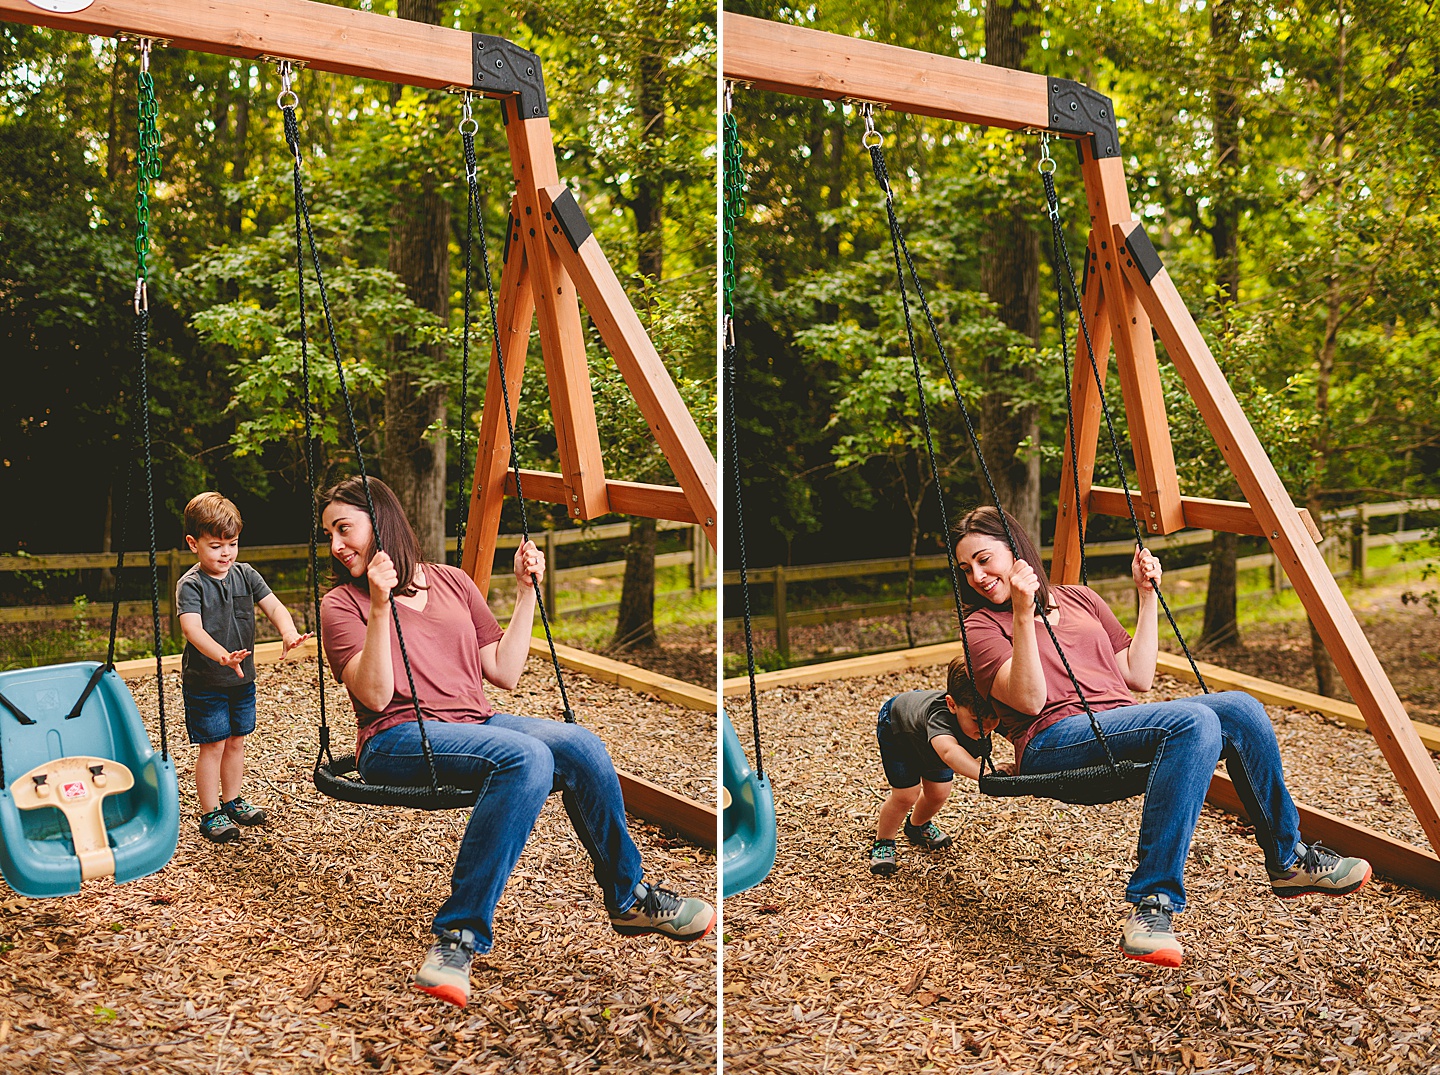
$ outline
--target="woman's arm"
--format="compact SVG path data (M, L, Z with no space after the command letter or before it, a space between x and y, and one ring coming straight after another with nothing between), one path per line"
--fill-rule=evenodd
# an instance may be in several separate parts
M1046 704L1047 693L1043 669L1039 656L1034 613L1035 595L1038 591L1039 581L1033 568L1023 560L1016 560L1010 579L1013 628L1013 655L999 668L992 685L991 696L1022 714L1038 715Z
M1139 548L1132 562L1132 575L1138 590L1138 610L1136 627L1131 645L1116 654L1116 659L1126 684L1132 691L1149 691L1153 685L1158 653L1158 601L1155 588L1151 584L1152 578L1157 586L1163 574L1160 562L1148 549Z
M531 541L526 541L516 552L514 569L517 581L517 591L514 612L500 640L483 647L480 652L484 678L502 689L509 690L514 688L523 672L528 654L537 599L535 585L544 575L546 568L544 553Z
M389 554L382 551L375 554L367 569L370 600L370 610L364 642L361 652L347 663L341 674L341 680L360 704L373 712L382 712L395 695L394 671L390 639L390 594L398 583L398 576Z

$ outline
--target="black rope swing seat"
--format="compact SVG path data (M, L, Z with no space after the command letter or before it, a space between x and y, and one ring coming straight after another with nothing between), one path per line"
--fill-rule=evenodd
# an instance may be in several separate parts
M1037 594L1035 610L1058 654L1106 760L1098 765L1048 773L1014 774L999 771L992 758L990 734L983 737L979 787L983 794L999 797L1038 796L1077 805L1098 805L1146 794L1151 763L1115 757L1085 694L1078 682ZM923 385L923 376L912 318L906 270L943 366L988 491L1001 520L1011 552L1018 559L1020 554L951 362L943 344L897 215L883 149L883 136L874 128L872 103L859 106L866 125L863 143L871 155L872 169L884 199L926 447L933 473L939 473ZM1049 153L1049 134L1042 133L1042 157L1040 165L1051 226L1059 329L1065 375L1069 439L1078 520L1082 520L1066 320L1066 281L1079 319L1097 389L1103 384L1069 260L1053 179L1055 164ZM963 609L954 545L950 541L945 498L939 482L935 482L956 613L968 676L973 668ZM1131 499L1114 423L1102 390L1100 396L1109 438L1138 547L1145 545ZM1202 689L1209 691L1156 582L1150 581ZM1080 534L1082 581L1084 577L1084 530Z
M380 785L363 780L354 753L338 756L331 753L326 704L324 656L320 632L320 599L317 561L318 503L312 499L309 521L309 568L315 617L317 677L319 685L319 748L313 773L316 789L330 798L356 804L438 810L474 807L479 788L440 784L395 602L389 604L429 775L429 785ZM293 160L295 235L307 479L310 489L316 488L314 409L312 403L306 320L305 252L307 245L317 283L331 353L347 415L349 433L365 491L367 512L375 532L375 552L381 551L366 464L334 326L303 183L302 156L291 62L279 63L283 88L278 100L283 116L285 138ZM510 462L521 512L523 542L529 539L510 402L497 323L496 305L478 187L474 136L479 128L471 113L472 93L464 92L460 125L467 187L467 216L461 385L460 483L463 496L466 480L466 442L472 285L472 242L478 230L490 322L510 435ZM576 722L568 697L538 581L532 574L537 601L561 695L565 722ZM463 555L464 519L458 533L459 553Z

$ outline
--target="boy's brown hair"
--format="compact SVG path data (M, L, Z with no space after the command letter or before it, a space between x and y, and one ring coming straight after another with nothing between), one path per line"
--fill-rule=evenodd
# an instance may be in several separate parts
M239 536L243 526L240 513L234 503L217 492L209 491L197 495L190 500L184 511L184 531L187 536L198 538L206 534L223 539L228 539Z
M964 654L952 658L947 671L947 693L957 705L969 709L977 718L987 718L993 715L992 707L979 693L966 668Z

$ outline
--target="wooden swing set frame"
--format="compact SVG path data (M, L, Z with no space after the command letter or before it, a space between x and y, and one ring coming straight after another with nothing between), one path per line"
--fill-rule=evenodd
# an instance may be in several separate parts
M723 22L723 75L728 80L791 95L882 104L891 110L1016 130L1043 131L1076 142L1090 217L1082 301L1103 382L1112 344L1134 451L1138 488L1130 493L1137 517L1152 535L1194 527L1265 537L1271 544L1434 849L1440 852L1440 775L1323 559L1315 522L1292 501L1144 230L1131 210L1113 107L1108 97L1075 82L728 13ZM1180 493L1161 387L1154 335L1159 335L1246 498L1244 503L1185 497ZM1122 491L1091 486L1103 409L1093 378L1076 376L1074 398L1080 499L1087 513L1128 516ZM1440 892L1440 857L1416 848L1412 856L1383 843L1375 831L1326 815L1324 837L1369 858L1395 879ZM1078 583L1081 519L1061 495L1050 580L1055 583ZM1209 796L1216 805L1239 813L1239 800L1227 778L1217 775ZM1074 489L1068 457L1062 469L1061 490ZM1075 355L1087 355L1077 328ZM1307 832L1318 813L1308 810Z
M613 512L700 524L712 548L717 547L716 460L652 344L572 192L559 178L540 58L505 39L304 0L49 0L0 0L0 20L108 37L147 38L167 46L267 62L285 60L314 69L425 88L464 91L500 100L516 189L511 199L497 311L513 420L518 409L532 324L537 323L560 460L560 473L520 471L526 497L566 505L569 517L580 522ZM582 299L678 482L678 487L609 480L605 476L579 306ZM504 495L516 493L497 356L492 347L471 496L463 568L487 594ZM716 809L621 773L628 810L712 848L716 843Z

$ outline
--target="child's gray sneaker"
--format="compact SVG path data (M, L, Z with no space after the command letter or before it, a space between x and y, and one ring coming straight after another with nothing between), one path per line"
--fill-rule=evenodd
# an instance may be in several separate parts
M870 870L872 874L879 876L892 876L898 868L895 840L877 838L872 845L869 857Z
M208 840L217 843L228 843L239 839L241 835L240 830L222 808L201 815L199 826L202 836Z
M255 806L242 797L238 796L230 801L222 803L220 808L231 820L240 825L247 826L254 826L263 824L267 819L267 813L262 809Z
M698 898L682 898L676 893L657 885L640 882L633 888L637 900L627 911L610 914L611 927L619 934L628 936L655 934L675 940L687 942L698 941L708 934L716 922L716 912L710 904Z
M911 825L908 818L904 824L904 834L909 842L926 850L942 850L952 845L952 838L939 829L933 820L921 826Z
M414 988L462 1008L467 1004L470 986L469 974L474 952L474 932L465 929L458 933L442 930L437 935L437 941L429 950L413 981Z
M1297 859L1287 870L1269 874L1273 893L1282 898L1292 898L1311 893L1340 896L1356 891L1370 879L1372 872L1370 864L1364 858L1344 857L1317 842L1307 845L1303 843L1297 845Z
M1179 967L1182 961L1184 951L1175 936L1171 924L1172 909L1168 896L1161 894L1153 894L1143 898L1132 910L1124 925L1121 942L1122 953L1129 958L1166 967Z

